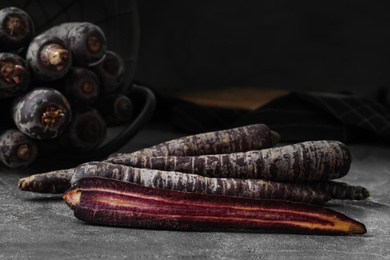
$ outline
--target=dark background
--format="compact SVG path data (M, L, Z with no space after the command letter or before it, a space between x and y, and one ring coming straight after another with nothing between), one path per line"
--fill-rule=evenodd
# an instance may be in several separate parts
M377 98L379 89L386 88L389 84L389 46L390 46L388 9L379 1L290 1L286 0L266 1L249 0L239 1L218 1L146 0L137 2L140 19L140 47L135 80L165 90L200 89L219 88L229 86L241 86L338 92L346 91L372 98Z

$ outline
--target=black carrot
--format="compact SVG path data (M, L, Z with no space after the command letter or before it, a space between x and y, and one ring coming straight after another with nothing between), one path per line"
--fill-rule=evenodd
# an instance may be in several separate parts
M72 210L77 218L88 223L155 229L185 230L192 231L231 230L248 230L252 231L333 235L355 235L367 233L365 225L345 215L334 210L310 204L276 200L260 200L202 194L191 193L146 187L126 182L95 177L82 179L79 183L64 194L63 198Z
M193 173L209 177L220 177L241 178L246 179L250 178L265 179L277 181L297 182L310 181L325 181L342 177L346 175L350 168L351 160L351 155L346 145L337 141L332 141L323 140L319 141L311 141L259 150L225 154L213 154L194 156L159 156L155 157L139 156L135 153L109 158L108 162L127 165L142 168L146 168Z

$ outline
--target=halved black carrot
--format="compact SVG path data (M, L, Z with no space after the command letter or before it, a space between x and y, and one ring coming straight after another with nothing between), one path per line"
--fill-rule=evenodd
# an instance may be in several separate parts
M330 235L357 235L366 233L365 225L343 214L330 209L303 203L297 203L280 200L260 200L192 193L146 187L121 181L96 177L81 179L77 185L73 187L64 194L63 198L73 211L76 218L91 223L157 229L190 230L194 231L215 230L243 230Z

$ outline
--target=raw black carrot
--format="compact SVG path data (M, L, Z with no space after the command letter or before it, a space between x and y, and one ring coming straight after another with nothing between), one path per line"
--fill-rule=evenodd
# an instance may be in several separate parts
M11 6L0 9L0 43L2 51L16 51L27 46L33 37L35 33L35 26L33 21L30 15L23 10L17 7Z
M158 229L191 230L195 231L210 230L249 230L312 234L341 235L356 235L366 233L365 225L342 214L333 210L309 204L277 200L259 200L191 193L146 187L126 182L101 178L83 178L79 183L64 194L63 198L74 212L76 218L90 223L112 225Z
M230 129L198 134L179 138L158 144L154 146L137 151L130 154L114 154L109 157L130 156L148 156L152 157L157 156L167 156L171 155L178 156L188 156L210 154L215 154L250 151L272 147L278 143L280 138L279 134L269 129L269 127L263 124L254 124L241 127Z
M92 23L86 22L66 22L54 26L50 28L46 31L41 34L54 35L64 41L67 45L71 51L73 58L74 65L82 66L84 67L89 65L102 59L106 51L106 38L104 33L100 27Z
M59 38L52 35L38 35L31 41L28 47L26 55L26 60L28 63L34 77L32 77L40 81L51 81L59 79L66 75L70 68L72 64L72 56L70 51L64 41Z
M81 67L71 67L66 75L62 79L58 81L58 85L57 89L60 90L71 103L72 106L89 106L96 105L96 103L100 94L100 83L97 77L89 68Z
M19 180L18 185L20 190L44 193L63 193L72 186L71 183L76 184L81 178L98 176L116 179L126 181L133 181L138 184L147 185L160 188L167 187L175 190L177 186L181 190L190 192L207 193L204 182L208 182L211 187L214 180L214 187L219 186L217 178L209 178L195 175L176 172L156 171L151 175L147 175L141 173L148 171L130 167L127 170L124 166L109 164L102 162L93 162L83 164L76 168L67 169L32 175ZM352 200L362 200L369 197L369 192L366 188L359 186L353 186L345 183L332 181L320 182L313 182L297 184L262 180L231 179L230 183L236 185L230 187L231 193L218 190L215 194L233 195L242 193L243 187L250 189L255 188L262 191L262 194L254 190L255 196L248 193L240 196L252 198L259 196L266 198L281 198L287 200L315 203L323 203L331 199ZM168 186L168 181L175 179L181 181L174 186ZM230 179L221 178L223 184L227 183ZM154 178L152 182L146 182L145 178ZM74 173L77 168L77 174ZM209 193L214 194L210 190ZM234 191L235 188L239 190Z
M134 112L134 108L132 100L127 96L123 94L119 93L109 94L102 98L99 102L98 110L101 114L105 120L108 126L117 126L131 121L133 117Z
M59 144L66 150L70 152L81 152L91 151L96 148L103 143L105 137L107 132L107 126L105 121L98 111L93 107L85 106L83 107L79 107L73 108L72 113L72 120L67 128L62 135L59 136Z
M102 177L115 179L134 183L149 187L159 188L206 194L224 195L237 197L252 198L280 199L310 203L322 203L331 199L330 195L316 188L309 185L304 185L292 183L286 183L263 180L226 178L210 178L198 175L171 171L165 171L150 169L138 168L122 165L112 164L104 162L89 162L81 165L77 167L71 181L71 186L76 185L80 179L87 177Z
M16 129L9 129L3 132L0 132L0 161L10 168L24 167L29 165L36 159L38 152L38 148L36 142L23 133Z
M276 132L272 131L265 124L255 124L237 128L206 133L179 138L131 153L131 156L139 156L143 155L148 156L185 155L189 155L224 152L243 151L270 147L276 145L281 137ZM41 184L44 185L51 185L56 186L54 180L58 179L51 178L45 179L41 178L40 181L48 181L52 183ZM59 187L54 190L60 193L65 192L61 190L63 178L61 173ZM111 158L122 157L127 158L130 154L114 154L109 157ZM48 175L53 176L53 172L43 173L41 175L50 174ZM34 187L30 187L29 190L34 191ZM33 179L35 176L31 176ZM38 189L36 192L40 192Z
M71 120L71 108L69 102L62 94L62 93L52 88L37 87L21 96L17 97L13 103L12 108L12 113L14 122L18 129L25 134L33 138L40 139L52 139L57 137L62 134L69 124Z
M22 57L17 54L0 52L0 102L4 102L4 98L12 98L17 96L23 93L29 86L31 78L30 72L28 66L26 62Z
M88 66L97 76L101 84L101 91L104 95L108 94L119 93L124 84L125 78L125 67L123 59L116 53L110 50L107 50L103 58L97 62Z
M18 189L25 191L29 191L43 193L62 194L71 187L70 181L74 173L74 169L73 168L69 169L66 169L48 172L47 173L37 174L22 178L18 182Z
M109 158L108 161L112 163L121 164L142 168L147 168L171 171L175 171L198 174L203 176L212 177L247 178L265 179L277 181L297 182L308 181L325 181L343 177L348 173L351 162L351 155L346 145L337 141L323 141L310 141L295 144L237 153L204 155L194 156L163 156L155 157L135 156L132 154Z

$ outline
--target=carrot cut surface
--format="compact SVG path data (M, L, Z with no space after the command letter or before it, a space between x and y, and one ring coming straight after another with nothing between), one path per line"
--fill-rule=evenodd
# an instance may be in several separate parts
M75 216L79 219L91 223L157 229L188 230L200 231L205 230L248 230L329 235L356 235L366 233L365 225L333 210L314 205L278 200L257 200L214 195L209 195L183 192L146 187L121 181L97 177L81 179L78 184L66 192L63 197L66 202L74 211Z

